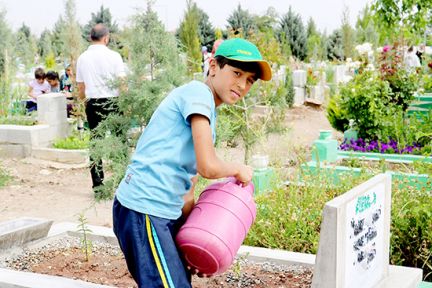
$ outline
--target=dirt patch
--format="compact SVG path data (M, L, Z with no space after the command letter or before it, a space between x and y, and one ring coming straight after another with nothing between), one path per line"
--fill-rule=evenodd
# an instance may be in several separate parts
M6 259L5 263L10 269L66 277L72 279L78 279L94 283L120 287L137 287L134 281L128 272L124 258L118 247L104 243L93 243L93 248L89 261L85 261L85 255L81 249L77 239L63 239L37 249L26 250L19 256L12 258ZM193 277L192 283L194 288L221 287L265 287L269 288L278 287L311 287L312 269L299 266L283 266L266 263L262 264L253 263L243 259L237 259L228 271L220 275L208 278Z

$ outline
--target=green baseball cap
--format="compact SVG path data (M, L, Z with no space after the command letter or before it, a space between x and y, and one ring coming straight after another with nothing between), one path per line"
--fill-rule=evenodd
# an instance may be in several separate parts
M265 81L271 80L272 76L271 69L269 63L262 58L261 54L256 46L252 43L248 41L241 38L234 38L227 40L223 41L217 49L214 56L222 56L229 59L242 62L258 62L261 71L259 78Z

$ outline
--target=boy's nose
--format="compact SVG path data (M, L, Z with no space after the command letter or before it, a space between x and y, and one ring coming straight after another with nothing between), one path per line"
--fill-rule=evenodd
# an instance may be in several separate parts
M243 79L239 79L237 83L237 86L243 91L245 89L247 80Z

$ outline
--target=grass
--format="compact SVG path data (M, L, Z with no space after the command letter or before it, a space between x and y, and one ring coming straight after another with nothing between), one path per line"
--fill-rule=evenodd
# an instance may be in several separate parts
M37 119L35 119L35 117L31 115L27 116L28 115L11 115L13 116L8 116L0 117L0 124L19 125L28 126L32 126L37 124Z
M9 183L12 178L7 170L2 167L0 167L0 187L4 187L5 186Z
M88 132L86 130L82 135L77 131L70 136L66 138L54 140L53 147L59 149L66 149L70 150L81 149L88 149L89 147L90 136Z
M256 197L257 207L257 217L244 243L246 245L286 250L295 252L310 253L316 254L318 248L322 211L326 202L347 191L373 176L364 172L358 176L351 176L341 177L341 182L335 185L332 177L328 177L323 173L310 176L302 176L303 182L308 185L294 185L277 187L270 193L260 195ZM426 189L420 190L414 186L406 186L402 190L397 182L392 188L391 244L391 264L422 268L424 272L424 281L432 281L432 209L432 192Z

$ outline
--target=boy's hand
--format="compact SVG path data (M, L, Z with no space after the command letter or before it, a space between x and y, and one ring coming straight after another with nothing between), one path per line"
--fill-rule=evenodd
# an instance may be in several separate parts
M238 173L235 175L234 176L237 180L238 181L242 183L242 187L244 187L248 185L252 179L253 175L253 168L250 166L242 164L237 164L239 165L238 169Z

